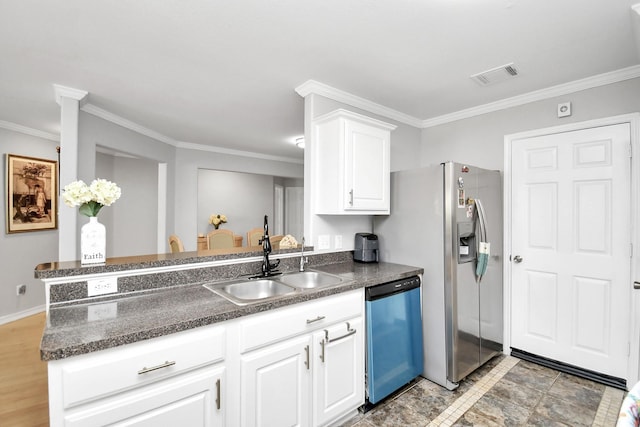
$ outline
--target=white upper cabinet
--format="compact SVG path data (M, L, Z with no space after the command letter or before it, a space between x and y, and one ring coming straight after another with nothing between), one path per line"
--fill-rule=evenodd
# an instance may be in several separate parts
M313 123L312 154L311 164L315 197L315 214L389 214L390 204L390 134L397 126L342 109L339 109L315 119Z

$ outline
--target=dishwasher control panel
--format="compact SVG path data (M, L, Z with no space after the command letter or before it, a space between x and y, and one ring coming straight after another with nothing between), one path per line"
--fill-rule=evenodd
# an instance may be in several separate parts
M365 298L367 301L371 301L393 295L397 293L403 292L417 288L419 288L421 282L419 276L413 276L408 278L402 279L373 286L366 288L365 293Z

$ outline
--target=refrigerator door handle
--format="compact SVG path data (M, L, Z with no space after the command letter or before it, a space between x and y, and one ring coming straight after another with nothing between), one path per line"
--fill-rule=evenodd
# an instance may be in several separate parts
M480 230L479 236L476 239L476 244L477 248L476 252L477 256L476 261L476 282L480 283L484 274L485 274L488 262L489 254L489 248L487 240L487 231L484 208L480 199L475 199L477 218Z

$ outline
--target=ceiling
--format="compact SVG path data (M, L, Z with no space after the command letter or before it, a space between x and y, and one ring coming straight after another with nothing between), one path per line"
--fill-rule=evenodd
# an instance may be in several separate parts
M640 0L233 0L138 0L134 1L102 0L0 0L0 121L55 135L59 134L60 109L55 100L54 84L87 91L87 103L93 111L116 116L127 122L161 135L166 142L216 147L300 160L303 153L292 144L303 132L303 98L294 90L309 79L392 110L418 123L512 97L637 65L640 61L636 41L637 14L630 7ZM511 62L520 74L517 78L481 88L469 76Z

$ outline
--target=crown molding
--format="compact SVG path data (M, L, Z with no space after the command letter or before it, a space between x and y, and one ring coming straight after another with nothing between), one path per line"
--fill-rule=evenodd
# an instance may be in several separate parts
M452 113L424 120L420 127L427 128L501 110L572 93L640 77L640 65L636 65L618 70L589 77L564 84L562 84L482 105L462 110Z
M64 97L73 99L78 101L82 104L86 102L86 98L89 92L82 90L76 89L56 84L53 84L54 88L55 96L57 104L61 106L61 98Z
M53 134L28 127L10 122L0 120L0 128L6 129L12 131L37 137L59 143L60 139L59 135Z
M140 134L162 142L177 147L179 142L167 136L147 128L129 120L105 110L92 104L87 104L80 108L83 111L103 119Z
M282 162L298 164L303 164L303 159L275 156L259 153L238 150L230 149L214 146L184 142L179 142L177 146L179 148L189 149L202 151L213 152L223 154L245 157Z
M260 159L302 164L302 160L293 158L274 156L259 153L230 149L219 147L180 141L174 139L147 128L117 115L100 108L92 104L86 104L80 109L83 111L103 119L140 134L178 148L218 153Z
M294 89L300 96L305 97L310 94L315 94L376 114L415 127L420 127L423 121L417 118L390 108L349 93L332 87L314 80L308 80Z

